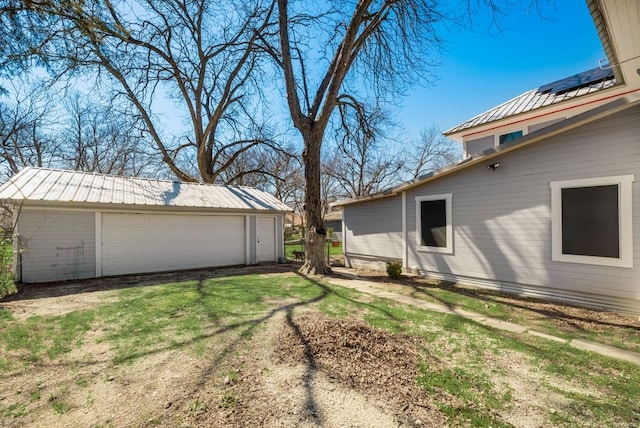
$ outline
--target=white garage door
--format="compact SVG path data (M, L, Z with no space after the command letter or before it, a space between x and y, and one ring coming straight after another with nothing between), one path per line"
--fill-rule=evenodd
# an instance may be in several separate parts
M245 237L244 216L218 216L104 213L102 217L102 275L110 275L188 269L195 268L241 264L245 264Z

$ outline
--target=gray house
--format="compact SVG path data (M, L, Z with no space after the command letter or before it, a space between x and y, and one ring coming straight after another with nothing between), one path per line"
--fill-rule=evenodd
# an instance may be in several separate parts
M338 202L343 209L343 249L347 266L383 267L386 261L401 261L404 268L434 277L457 281L507 292L640 315L640 117L640 45L631 46L632 37L620 34L631 26L616 21L640 15L640 5L635 3L633 12L614 13L615 2L606 3L610 9L602 13L598 2L591 2L590 7L596 23L604 17L612 19L597 26L612 64L607 70L592 70L533 89L450 130L445 134L463 143L466 157L460 163L375 195ZM620 67L612 60L621 58L633 58ZM640 25L634 28L635 39L640 41Z
M13 205L14 221L17 225L19 254L16 264L17 279L26 282L41 282L137 273L153 272L277 261L284 253L283 232L283 215L291 209L269 194L252 188L195 184L28 167L0 187L0 200Z

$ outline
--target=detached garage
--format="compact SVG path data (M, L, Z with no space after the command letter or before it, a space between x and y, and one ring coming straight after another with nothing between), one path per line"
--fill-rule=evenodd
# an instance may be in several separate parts
M13 205L18 238L16 244L19 249L15 271L22 282L42 282L126 274L273 262L284 256L283 215L291 209L271 195L253 188L208 185L105 175L39 168L26 168L0 187L0 200Z

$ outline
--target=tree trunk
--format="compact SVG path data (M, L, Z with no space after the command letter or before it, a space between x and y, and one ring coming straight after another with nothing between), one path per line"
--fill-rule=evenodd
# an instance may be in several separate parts
M322 139L322 134L311 130L302 131L305 147L303 158L305 173L305 203L304 210L305 214L306 240L305 262L300 269L301 274L320 275L330 274L331 270L325 261L324 252L326 240L326 233L323 223L320 183L320 151Z

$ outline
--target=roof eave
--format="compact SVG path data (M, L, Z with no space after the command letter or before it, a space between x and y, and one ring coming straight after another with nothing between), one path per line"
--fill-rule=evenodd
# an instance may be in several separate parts
M166 205L136 204L123 204L88 202L66 201L37 200L30 199L1 199L0 203L4 203L9 204L23 208L38 208L69 209L103 211L131 211L176 212L189 212L208 213L215 212L222 213L267 214L285 214L293 211L290 207L288 210L280 209L267 209L245 208L223 207L184 206Z

